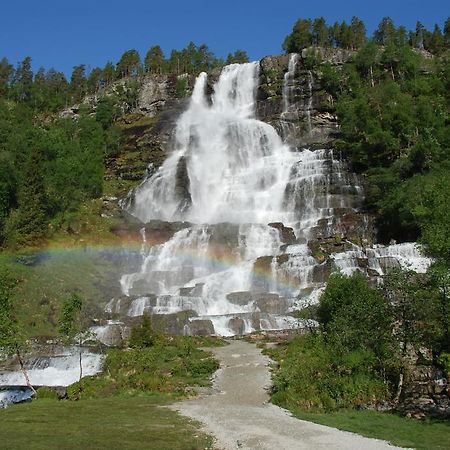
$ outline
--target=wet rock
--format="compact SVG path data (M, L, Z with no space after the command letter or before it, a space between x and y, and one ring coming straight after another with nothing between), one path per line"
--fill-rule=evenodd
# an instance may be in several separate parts
M279 222L275 222L273 223L269 223L268 226L279 230L280 234L281 241L286 244L292 244L296 242L296 239L294 231L291 227L286 227L283 223Z
M232 331L235 335L243 335L245 331L245 323L243 319L239 317L232 317L228 322L228 326Z
M226 299L231 303L235 305L243 306L247 306L249 304L253 301L253 296L251 292L249 291L242 291L240 292L234 292L227 294Z
M201 319L197 320L192 320L187 327L189 335L200 336L210 336L215 334L214 326L211 320L207 319Z
M153 220L145 224L145 228L146 238L147 242L151 245L158 245L168 241L172 238L175 233L183 229L191 226L191 224L187 222L167 222L159 220Z
M179 289L179 295L181 296L194 297L200 297L202 294L204 283L198 283L194 286L190 287L183 287Z
M192 202L192 201L189 189L190 185L190 182L187 169L187 163L186 158L183 156L179 159L176 171L175 192L176 196L180 199L180 203L179 210L183 211L188 209Z
M280 315L286 313L291 305L291 303L285 298L281 297L277 294L271 293L262 293L258 294L254 294L254 302L261 312L269 314L275 314Z

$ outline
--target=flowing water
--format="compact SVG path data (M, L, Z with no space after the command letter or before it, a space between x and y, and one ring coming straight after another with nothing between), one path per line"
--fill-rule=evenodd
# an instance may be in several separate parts
M226 66L215 84L211 99L206 94L207 76L204 72L197 78L189 107L178 120L172 152L157 172L143 182L133 193L128 211L145 223L154 220L188 222L192 225L179 231L165 244L148 247L143 229L142 264L139 272L122 275L121 284L124 295L138 296L127 311L130 317L148 312L162 314L190 311L195 315L190 322L211 323L213 332L224 335L248 333L255 330L289 328L301 325L288 314L302 299L316 300L325 281L318 263L307 246L309 240L335 233L344 214L356 211L362 200L362 191L355 176L348 172L343 162L330 150L291 149L272 126L256 118L256 94L259 76L259 62ZM368 252L359 248L334 257L334 267L348 273L358 269L357 261L366 258L377 273L384 273L378 259L406 254L404 260L416 259L419 266L424 264L415 246L387 250L380 248ZM295 113L291 106L298 55L291 55L283 86L283 119ZM313 78L309 72L307 87L309 91L308 113L312 102ZM107 306L111 311L119 307L113 302ZM307 115L309 131L311 127L311 117ZM188 325L184 332L191 333Z

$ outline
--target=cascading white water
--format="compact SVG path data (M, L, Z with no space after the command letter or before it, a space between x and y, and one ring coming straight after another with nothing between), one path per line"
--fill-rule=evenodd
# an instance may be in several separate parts
M206 95L207 75L202 72L197 79L189 106L177 122L173 151L157 172L143 182L135 192L128 210L144 222L153 220L186 221L195 224L178 231L167 243L147 248L143 233L142 264L140 272L122 275L121 283L124 294L138 296L129 306L128 315L135 316L147 311L164 314L190 310L197 314L191 323L209 321L217 334L228 335L262 329L288 328L299 324L286 314L303 294L315 300L323 286L316 274L322 270L305 243L321 231L333 236L333 228L339 221L334 211L354 211L354 198L361 194L356 179L346 172L342 163L334 157L332 150L296 151L287 146L272 126L257 119L255 114L259 67L258 63L225 66L214 88L210 102ZM289 113L298 55L291 55L283 89L283 114ZM293 229L296 245L283 246L283 236L277 223ZM309 99L306 107L309 113L312 105L313 78L310 72L308 80ZM112 312L120 310L120 304L113 301L107 308ZM345 258L336 258L336 267L343 267ZM308 126L310 131L312 121L309 115ZM154 294L152 302L145 296Z
M36 359L28 370L28 374L31 384L37 386L67 386L77 381L79 377L79 355L77 349L68 349L68 352L57 356ZM101 371L104 355L92 353L83 350L82 357L83 376L93 375ZM24 385L24 377L22 371L5 371L0 374L0 386L20 386Z
M299 55L295 53L289 55L288 71L284 74L283 91L283 110L281 114L282 119L287 113L291 112L291 108L294 90L295 76L296 69L299 58Z

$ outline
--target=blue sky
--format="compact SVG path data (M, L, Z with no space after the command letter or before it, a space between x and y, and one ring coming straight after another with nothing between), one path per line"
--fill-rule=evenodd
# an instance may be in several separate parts
M365 20L368 29L371 33L382 17L389 15L397 25L403 24L409 28L414 28L417 18L429 29L436 23L442 24L450 14L450 2L446 0L379 0L372 2L361 0L281 0L146 0L70 0L12 0L4 0L1 8L2 17L0 29L0 57L5 56L15 64L28 55L33 57L33 68L52 66L69 74L74 65L84 63L91 67L102 66L109 60L116 62L125 50L135 48L143 55L150 46L159 43L167 54L174 48L182 48L191 40L198 44L206 43L217 56L224 56L238 48L246 50L252 59L259 59L265 55L280 53L282 43L296 19L323 16L331 23L337 20L350 20L354 14Z

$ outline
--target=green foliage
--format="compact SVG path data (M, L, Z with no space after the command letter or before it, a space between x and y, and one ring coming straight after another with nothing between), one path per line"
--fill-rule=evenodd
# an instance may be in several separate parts
M249 62L249 59L247 53L243 50L236 50L233 54L229 53L227 57L226 64L231 64L236 63L240 64Z
M300 19L295 23L291 34L286 37L283 44L283 49L288 53L297 52L301 52L301 50L310 46L329 47L338 47L348 49L353 49L360 48L366 41L366 31L364 23L357 17L353 17L349 25L345 21L329 26L323 17L319 17L313 20L309 19Z
M316 311L301 311L300 316L317 320L321 327L309 335L299 336L294 341L268 352L281 363L279 370L275 372L273 400L280 405L293 409L331 410L343 408L353 408L369 404L382 404L393 399L400 374L408 364L408 351L412 348L428 347L441 356L440 363L445 366L448 349L449 297L450 276L440 268L433 268L432 277L394 268L387 274L381 287L371 287L363 275L356 273L349 277L337 272L331 276Z
M152 326L150 317L146 313L143 317L141 325L132 327L129 341L129 346L132 348L143 348L150 347L154 345L156 336Z
M36 398L40 400L45 399L59 400L58 399L58 395L56 391L54 389L46 387L41 387L41 388L37 390Z
M8 271L2 270L0 272L0 347L3 353L9 355L15 353L18 347L22 346L24 342L21 336L20 330L15 317L13 304L11 297L12 292L17 283L17 282Z
M177 98L183 98L187 96L187 93L188 81L185 77L181 78L180 77L176 79L175 93Z
M160 392L184 395L188 386L198 385L204 386L209 384L209 378L218 367L218 362L208 354L196 348L197 343L196 338L184 337L169 337L159 336L151 345L139 346L127 349L110 349L107 354L104 370L104 374L85 378L70 386L68 390L69 399L96 398L120 394L135 395L142 393L155 393Z
M24 168L23 176L18 194L18 207L9 218L5 226L5 231L11 244L35 243L45 237L47 232L47 196L45 191L42 162L42 153L36 149L32 149Z
M83 306L83 300L77 294L73 294L64 301L61 307L59 323L59 333L67 339L73 339L81 331L80 326L80 317Z
M407 346L411 345L416 348L423 346L433 349L437 353L446 348L444 340L445 336L445 326L448 321L449 311L442 302L439 295L439 288L433 279L407 270L393 269L385 276L382 288L384 296L389 302L392 316L396 324L392 334L398 342L398 347L402 349L402 358L406 357Z
M442 352L438 360L439 364L441 364L447 377L450 377L450 353L444 352Z
M318 320L322 326L325 333L325 341L332 347L336 357L346 359L349 352L357 352L358 357L363 357L369 369L372 365L374 370L385 371L387 364L392 359L392 350L391 333L392 321L387 303L380 293L370 287L364 275L357 272L350 277L337 273L330 276L325 290L320 299L320 304L317 312Z
M409 45L399 41L397 34L393 35L388 20L380 31L380 40L386 41L386 45L380 48L373 42L364 45L354 57L353 63L337 69L324 65L323 70L324 86L336 99L336 109L341 127L341 139L337 144L350 160L354 170L363 174L366 191L366 206L377 214L379 235L382 241L397 240L416 240L420 235L432 255L446 258L445 253L449 247L445 239L448 223L444 220L445 203L449 186L448 166L449 162L447 149L450 142L448 126L449 106L448 89L450 77L449 62L444 59L437 61L425 74L422 69L426 63Z
M117 65L116 69L116 73L118 77L124 77L137 75L141 70L141 63L139 53L135 49L131 49L126 51L121 57Z
M165 59L164 54L160 46L157 45L150 48L147 53L144 62L145 72L156 73L162 74L165 69Z
M272 398L273 402L284 407L328 411L343 408L351 408L374 402L382 402L390 399L387 384L370 369L373 357L363 350L352 351L344 356L336 357L334 349L322 339L319 334L307 336L300 336L291 342L268 352L270 356L281 362L280 369L274 374L274 392Z

